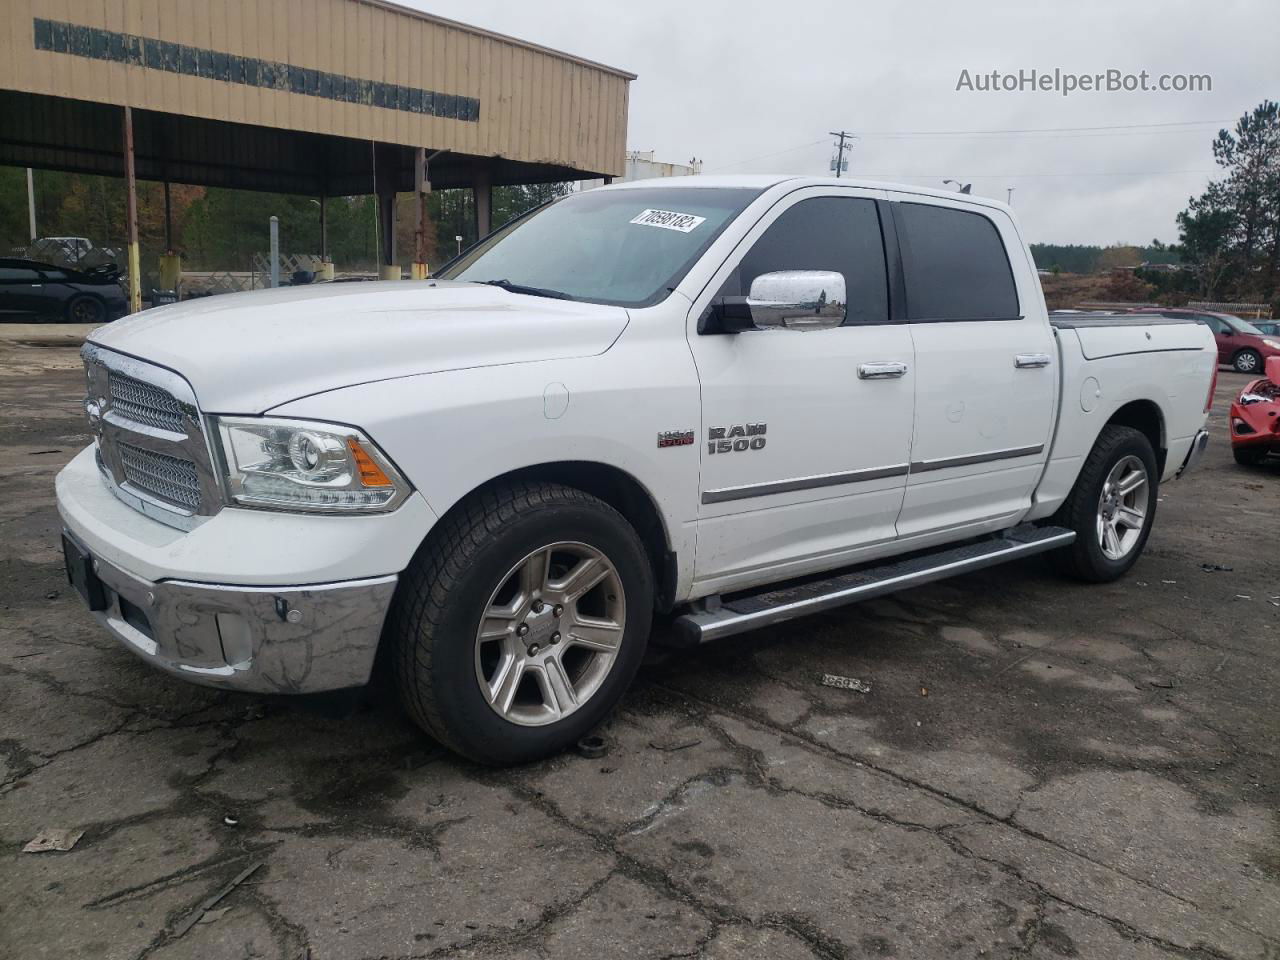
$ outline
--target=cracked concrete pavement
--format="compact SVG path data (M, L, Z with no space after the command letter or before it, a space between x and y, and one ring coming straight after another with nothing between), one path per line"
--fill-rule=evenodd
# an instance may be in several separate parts
M1280 821L1278 811L1280 583L1275 564L1280 467L1237 468L1224 442L1226 403L1243 378L1223 373L1213 417L1215 439L1200 473L1166 487L1146 557L1121 583L1091 588L1063 581L1035 560L746 635L694 652L655 648L623 707L605 726L611 749L602 760L569 755L515 770L486 770L447 756L383 701L343 713L327 702L255 699L187 686L150 670L100 631L62 578L51 479L87 438L78 411L82 382L75 348L0 342L0 731L0 957L119 960L654 957L755 958L935 957L1280 958ZM85 830L70 853L20 854L41 826ZM257 861L263 865L179 936L200 904ZM823 672L870 680L869 695L819 685Z

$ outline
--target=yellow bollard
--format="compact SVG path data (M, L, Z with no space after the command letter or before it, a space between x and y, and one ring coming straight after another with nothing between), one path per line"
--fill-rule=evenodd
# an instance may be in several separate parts
M317 275L317 280L324 281L332 281L335 277L335 269L334 264L330 261L321 262Z
M171 252L160 256L159 265L159 286L161 290L173 291L175 295L180 294L180 286L182 275L182 261L180 255Z
M399 280L403 279L403 272L401 267L397 264L391 265L381 265L379 269L379 279L384 280Z
M411 277L415 280L424 280L428 278L429 274L429 265L423 262L413 262L411 269Z

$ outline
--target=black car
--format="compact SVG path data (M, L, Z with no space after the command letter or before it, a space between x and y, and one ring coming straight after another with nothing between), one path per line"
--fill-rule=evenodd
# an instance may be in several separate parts
M0 321L17 322L47 322L100 323L116 319L129 311L127 297L119 281L119 271L113 268L101 268L87 272L21 259L0 259Z

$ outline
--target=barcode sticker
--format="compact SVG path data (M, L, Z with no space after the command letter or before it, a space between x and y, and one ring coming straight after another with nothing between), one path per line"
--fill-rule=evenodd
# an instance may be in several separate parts
M646 209L630 221L630 223L674 230L684 233L689 233L705 222L706 218L679 212L651 209Z

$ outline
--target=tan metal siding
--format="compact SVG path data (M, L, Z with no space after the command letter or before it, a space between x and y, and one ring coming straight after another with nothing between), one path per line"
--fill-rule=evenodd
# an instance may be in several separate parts
M453 151L464 154L561 165L587 172L620 175L624 170L626 110L630 74L370 0L73 0L0 0L0 88L221 120ZM187 73L181 66L160 70L95 52L35 49L34 19L43 20L198 48L199 70L217 62L217 53L268 61L344 77L397 85L390 98L406 88L479 99L479 117L474 121L342 100L285 89Z

